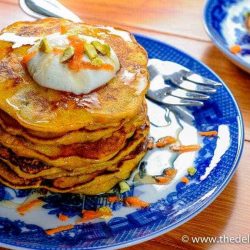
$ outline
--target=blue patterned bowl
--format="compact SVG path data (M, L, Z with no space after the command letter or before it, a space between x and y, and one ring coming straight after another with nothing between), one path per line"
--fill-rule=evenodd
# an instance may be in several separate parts
M205 28L209 36L215 45L220 49L223 54L235 64L244 70L250 73L250 35L244 26L244 13L249 12L250 10L250 2L247 0L207 0L204 10L204 20ZM243 47L242 52L236 55L230 52L230 47L234 44L238 44Z
M226 128L227 133L225 138L228 142L228 146L225 151L218 151L218 145L224 145L223 137L216 137L212 138L204 137L201 142L203 146L197 155L193 153L194 162L197 172L190 178L190 182L186 185L178 179L169 186L147 185L131 188L131 190L123 194L124 197L134 195L152 200L151 205L147 208L143 209L125 208L118 202L114 204L108 203L105 195L91 197L85 196L83 200L79 195L57 194L51 194L43 198L44 206L24 216L20 216L9 204L14 201L19 202L31 194L29 190L20 191L0 186L0 202L6 206L0 206L0 246L18 249L41 249L45 250L66 249L115 249L133 245L153 238L169 231L188 221L204 209L220 194L232 177L238 164L242 151L244 136L242 117L235 99L225 84L222 82L223 86L211 98L203 107L189 110L195 118L193 124L186 125L190 130L195 129L199 131L210 130L220 130L221 127ZM203 64L181 51L167 44L138 35L136 39L147 51L150 58L157 58L161 60L172 61L180 64L199 74L217 81L222 80ZM52 225L57 226L61 224L57 216L61 213L66 214L70 219L70 223L81 214L82 209L96 209L102 205L109 206L113 211L113 216L108 220L93 221L79 225L68 231L61 232L50 237L43 231ZM190 141L190 132L183 136ZM155 158L152 162L155 167L159 159ZM182 124L186 124L183 119Z

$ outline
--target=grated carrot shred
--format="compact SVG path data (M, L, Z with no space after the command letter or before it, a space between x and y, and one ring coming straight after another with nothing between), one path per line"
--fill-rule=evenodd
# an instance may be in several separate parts
M82 59L84 51L84 43L79 37L75 35L70 35L72 36L68 36L68 38L70 42L70 44L74 49L75 50L73 58L70 61L68 65L71 70L79 71L81 67Z
M156 181L160 184L166 184L171 183L169 182L173 179L169 176L158 176L160 177L155 177Z
M100 217L100 213L99 215L98 211L90 210L84 210L82 211L83 217L78 220L77 222L86 222L91 220L96 219Z
M56 228L45 230L46 234L48 235L52 235L60 232L69 230L74 228L74 225L70 224L69 225L56 227Z
M112 203L117 202L119 201L119 197L115 196L110 196L110 198L109 196L107 200Z
M23 57L22 62L23 64L27 64L36 54L38 52L34 51L32 52L31 52L27 54Z
M186 177L182 177L181 182L185 183L185 184L189 183L189 179Z
M17 208L17 212L21 215L24 215L32 209L36 208L42 205L43 203L43 201L39 199L34 199L36 200L32 200L28 202L22 204Z
M151 204L149 203L141 200L137 197L133 196L129 197L128 197L124 199L124 201L125 205L135 207L145 208L149 206Z
M175 138L171 136L165 136L167 137L160 138L156 143L156 147L161 148L176 142L176 138Z
M169 168L164 171L164 175L163 176L159 176L155 177L155 179L158 183L159 184L167 184L171 182L176 175L177 171L177 170L173 168Z
M218 132L216 131L203 131L199 132L199 135L203 136L214 137L212 136L217 136L218 134Z
M69 218L69 217L63 214L59 214L59 218L58 216L59 220L63 221L67 221Z
M230 48L231 53L236 54L240 52L241 52L241 48L240 45L234 44L236 45L234 45L231 47Z
M168 176L175 176L177 172L177 170L173 168L168 168L167 170L166 168L165 175Z
M111 212L110 208L106 207L103 207L99 208L99 209L95 211L96 210L84 210L82 211L83 217L81 218L77 221L78 223L87 222L94 219L101 218L106 218L112 216L112 210Z
M182 153L187 152L198 151L201 147L200 145L196 144L194 145L175 145L171 146L171 148L170 149L175 152Z

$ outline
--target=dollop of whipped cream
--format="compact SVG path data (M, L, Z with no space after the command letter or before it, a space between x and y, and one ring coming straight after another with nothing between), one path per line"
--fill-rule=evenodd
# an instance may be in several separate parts
M67 34L54 33L45 37L47 45L50 47L50 52L39 49L41 46L41 39L28 50L28 55L33 53L33 56L27 61L27 69L34 80L40 85L44 87L62 91L70 92L76 94L86 94L108 83L116 74L120 67L119 59L113 49L108 46L109 50L109 53L105 55L96 50L95 53L98 52L98 64L94 63L91 57L84 50L78 61L80 59L81 67L77 69L73 69L69 66L70 60L74 60L74 55L63 63L62 58L63 54L67 48L71 47L71 42ZM99 44L107 46L103 41L94 37L82 35L77 35L76 38L81 41L90 44L94 41L99 43Z

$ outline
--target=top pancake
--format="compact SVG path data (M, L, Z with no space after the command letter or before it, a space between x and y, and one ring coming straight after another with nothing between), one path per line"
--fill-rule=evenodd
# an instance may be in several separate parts
M42 87L32 80L25 67L21 62L31 45L26 45L13 50L11 42L0 41L0 108L14 118L24 127L35 131L63 133L84 128L92 130L114 126L119 126L122 120L129 120L139 113L148 86L147 55L145 51L135 40L131 34L130 36L131 40L125 40L120 36L114 34L104 27L92 26L79 23L73 23L67 20L60 19L49 18L33 22L18 22L11 25L4 29L1 33L8 32L21 36L45 36L56 32L60 32L62 27L66 27L68 31L73 31L78 33L76 34L90 35L103 40L111 46L116 53L119 59L121 67L116 76L108 83L102 87L86 95L76 95Z

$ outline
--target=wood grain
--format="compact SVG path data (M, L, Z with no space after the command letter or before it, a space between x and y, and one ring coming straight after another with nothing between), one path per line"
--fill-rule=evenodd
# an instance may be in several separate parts
M226 188L218 198L206 209L190 221L170 232L147 242L126 249L137 250L186 249L249 249L246 245L208 244L193 244L189 242L184 244L181 240L182 235L197 236L232 236L249 234L250 212L250 195L248 194L250 175L249 161L250 159L250 97L249 93L250 81L250 76L235 66L224 57L214 46L209 40L202 26L202 7L205 1L199 0L177 0L173 1L165 0L155 0L153 1L141 0L128 1L122 0L117 1L113 0L62 0L60 1L70 8L83 19L88 22L119 26L137 33L142 33L150 37L156 38L175 46L207 64L213 70L225 81L234 95L239 105L244 117L246 138L244 151L238 169L236 173ZM0 0L0 18L1 16L0 29L14 21L23 20L32 20L32 18L23 13L20 9L16 0Z
M170 1L168 0L156 0L152 1L144 0L137 0L131 2L127 0L112 1L108 0L73 0L75 1L67 0L59 0L64 4L82 18L83 20L100 23L101 22L106 24L122 26L124 25L132 27L139 27L143 29L170 34L175 34L179 36L185 36L208 41L208 37L205 33L202 22L202 10L204 1L190 0L185 1L181 0ZM83 6L80 9L79 6Z
M4 1L0 1L0 18L1 16L0 23L0 29L1 29L14 22L21 20L26 21L31 20L35 20L21 11L17 3L17 1L15 1L15 4L11 4L8 0L6 2Z

